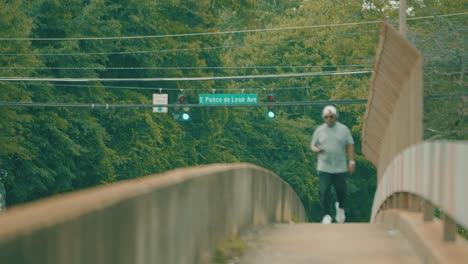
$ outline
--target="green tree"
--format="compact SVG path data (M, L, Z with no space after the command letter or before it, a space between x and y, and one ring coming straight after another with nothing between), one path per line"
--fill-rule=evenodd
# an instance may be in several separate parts
M173 119L170 114L153 114L148 107L115 107L115 104L138 105L151 105L152 93L163 91L169 93L169 103L176 103L178 94L183 92L190 103L196 104L199 93L257 93L260 101L264 103L269 92L274 93L277 102L366 99L371 74L327 75L336 71L370 70L373 65L379 36L379 23L356 24L351 22L389 20L394 24L399 10L389 1L234 1L154 1L150 0L114 1L39 1L4 2L0 4L1 36L21 38L48 38L41 40L1 40L0 53L16 56L0 56L2 76L17 76L99 78L193 77L306 73L315 72L315 76L196 81L127 82L47 83L0 82L0 101L42 102L51 103L109 104L108 108L3 108L0 112L0 164L12 175L6 183L10 205L55 194L183 167L219 162L249 162L272 170L292 186L303 202L312 221L318 221L318 186L315 168L316 156L309 151L310 138L315 127L322 122L320 115L323 105L277 106L277 120L265 120L265 107L191 108L192 121L183 123ZM464 28L463 20L454 17L424 21L410 21L409 39L425 54L426 83L425 96L444 93L461 93L465 66L461 34ZM349 219L353 221L368 221L375 183L375 168L361 155L361 132L365 105L339 105L340 120L350 126L355 139L358 165L356 176L349 181L351 203ZM444 107L446 116L463 106L463 97L459 96L450 106L434 97L425 103L427 137L460 137L459 132L466 131L460 112L449 118L438 117L439 107ZM449 2L440 1L417 1L411 4L410 16L454 12L462 6L462 0Z

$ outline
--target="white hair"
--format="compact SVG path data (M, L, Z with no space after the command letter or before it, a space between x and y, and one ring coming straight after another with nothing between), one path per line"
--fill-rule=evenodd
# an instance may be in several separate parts
M322 112L322 117L323 117L327 114L331 114L337 116L338 116L338 114L337 110L334 106L330 105L326 106L325 106Z

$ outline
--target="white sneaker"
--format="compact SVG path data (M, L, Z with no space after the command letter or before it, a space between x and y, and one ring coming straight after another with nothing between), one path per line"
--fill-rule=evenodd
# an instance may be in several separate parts
M336 215L335 218L337 223L344 223L345 221L345 210L341 208L339 208L339 204L337 201L335 204L336 211Z
M322 224L330 224L332 222L332 218L331 216L327 214L327 215L324 216L322 220Z

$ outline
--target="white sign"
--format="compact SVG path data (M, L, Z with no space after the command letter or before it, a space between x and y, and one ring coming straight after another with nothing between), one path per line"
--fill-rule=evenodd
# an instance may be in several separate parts
M153 94L153 105L167 105L168 103L168 94ZM154 107L153 108L153 113L167 113L168 111L168 107L156 106Z

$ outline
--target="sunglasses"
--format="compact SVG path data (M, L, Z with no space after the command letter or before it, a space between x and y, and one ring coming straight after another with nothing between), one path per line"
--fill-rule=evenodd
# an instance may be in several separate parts
M332 115L329 116L324 116L324 119L333 119L336 117Z

